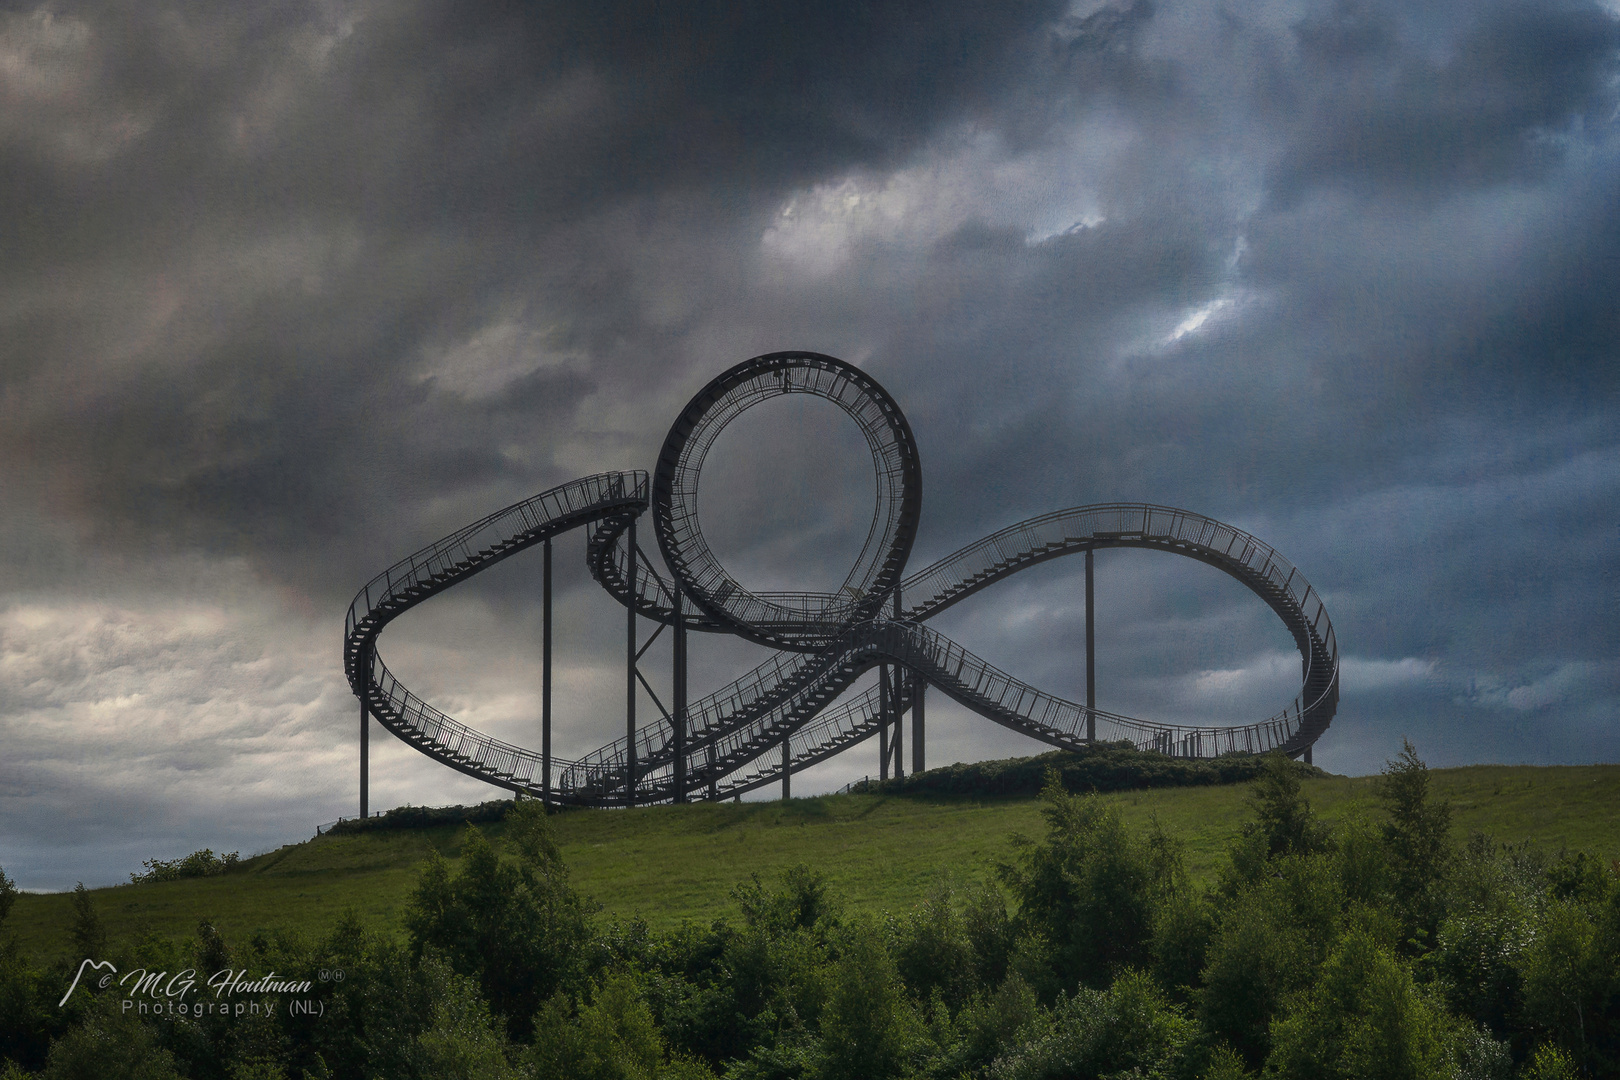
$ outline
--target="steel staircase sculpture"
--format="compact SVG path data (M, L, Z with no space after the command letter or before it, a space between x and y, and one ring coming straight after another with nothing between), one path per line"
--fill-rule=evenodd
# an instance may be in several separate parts
M643 472L604 473L570 482L490 515L391 566L359 590L345 625L344 670L365 711L405 742L436 760L493 784L561 803L604 806L739 795L831 757L873 736L930 684L980 716L1054 746L1077 749L1095 738L1128 739L1139 747L1186 758L1278 750L1297 757L1329 727L1339 698L1335 632L1318 595L1293 565L1255 536L1191 511L1140 503L1103 503L1048 513L1004 528L902 579L920 511L920 467L909 425L889 395L862 371L834 358L811 353L776 353L752 359L720 375L693 399L671 429L652 480ZM685 631L736 634L778 650L751 671L672 716L660 718L576 761L553 760L550 787L540 780L541 755L461 725L402 686L377 655L377 637L388 621L439 592L526 548L583 526L590 529L586 557L592 575L616 600L651 621ZM924 625L934 615L1007 577L1049 559L1110 547L1134 547L1180 554L1216 567L1251 589L1283 620L1302 656L1301 692L1285 709L1259 722L1226 727L1162 724L1088 708L1025 684ZM878 507L865 544L842 588L832 593L749 592L731 578L704 542L697 515L697 479L705 454L725 425L752 405L785 393L810 393L835 403L857 422L872 452L878 479ZM628 540L632 526L649 508L669 577ZM864 674L881 664L904 670L886 707L878 686L839 700Z

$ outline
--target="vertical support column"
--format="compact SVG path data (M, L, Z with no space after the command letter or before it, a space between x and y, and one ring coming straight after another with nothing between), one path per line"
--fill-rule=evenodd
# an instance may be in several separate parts
M791 776L790 766L791 762L790 739L789 735L784 735L781 744L782 796L783 801L791 799L791 790L790 786Z
M1095 743L1095 668L1094 623L1093 562L1093 549L1087 548L1084 554L1085 578L1086 695L1087 719L1086 718L1087 743Z
M913 675L915 683L912 710L912 774L917 774L925 771L925 727L924 696L928 683L920 677Z
M893 738L893 774L897 780L904 777L903 726L903 715L902 711L904 699L903 689L909 676L908 669L895 665L893 669L892 690L894 707L893 712L894 733ZM901 615L901 594L898 584L892 594L892 615L897 621Z
M684 618L680 585L677 579L672 590L674 624L673 650L673 765L674 801L681 804L687 802L687 728L688 724L687 685L687 630Z
M543 543L542 578L542 763L542 802L549 805L551 799L552 769L552 542L548 537Z
M636 779L636 613L635 608L637 569L637 546L635 522L632 518L627 531L627 609L626 730L627 734L625 792L627 805L634 805Z
M888 779L889 749L889 731L891 711L890 702L889 665L879 665L880 701L879 733L880 739L880 782Z
M362 673L362 692L360 696L360 718L359 787L360 817L364 820L368 815L368 790L369 720L367 697L371 680L371 655L368 651L365 655L364 669Z
M1308 744L1304 751L1303 758L1304 763L1308 765L1312 765L1312 746Z
M893 669L892 693L894 702L893 734L892 739L893 765L893 774L896 779L904 778L903 730L904 725L902 711L904 700L903 690L908 674L907 670L897 665Z

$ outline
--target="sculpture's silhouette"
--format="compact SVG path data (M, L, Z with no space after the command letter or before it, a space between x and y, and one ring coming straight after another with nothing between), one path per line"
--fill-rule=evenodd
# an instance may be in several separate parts
M930 684L981 716L1058 747L1079 747L1097 738L1127 738L1140 747L1187 758L1270 751L1304 755L1333 719L1338 694L1337 641L1319 597L1292 565L1256 537L1195 513L1156 505L1111 503L1060 510L1010 526L904 578L921 506L921 470L911 429L897 404L870 376L843 361L815 353L787 352L756 357L716 377L682 410L665 441L652 480L643 472L606 473L575 480L486 517L395 564L363 587L347 613L344 653L345 672L367 715L428 756L488 782L564 804L611 805L732 796L780 780L877 734L883 742L882 761L900 771L900 715L914 711L914 767L920 769L923 689ZM1227 572L1263 599L1286 624L1303 658L1302 692L1284 711L1255 723L1226 727L1171 726L1108 713L1045 693L992 666L922 624L953 603L1023 568L1057 557L1108 547L1140 547L1187 555ZM853 418L868 442L877 472L877 509L864 546L842 587L833 593L750 592L729 575L704 542L695 501L703 457L726 425L753 404L790 392L812 394L832 402ZM376 654L377 636L388 621L419 602L537 543L546 549L546 690L544 747L537 753L469 729L425 703L400 684ZM550 539L582 525L591 529L586 548L592 574L627 610L627 736L578 761L552 761L549 747ZM736 634L779 650L770 659L721 690L688 703L685 685L686 631ZM638 729L635 722L637 618L675 630L674 706ZM649 506L665 571L656 567L636 541L636 523ZM832 702L874 666L883 669L877 686L836 705ZM362 817L365 812L365 759L362 750Z

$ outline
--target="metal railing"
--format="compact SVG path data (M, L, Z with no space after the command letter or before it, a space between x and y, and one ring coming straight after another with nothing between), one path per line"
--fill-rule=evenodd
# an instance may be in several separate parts
M690 704L686 772L690 785L728 795L773 782L781 775L780 749L787 740L789 769L804 768L874 735L880 724L881 701L875 687L846 702L832 702L877 663L899 663L979 715L1057 746L1083 746L1088 732L1181 757L1298 749L1325 728L1337 698L1337 640L1320 598L1289 561L1252 535L1198 514L1146 503L1075 507L1023 521L970 544L903 581L903 618L842 622L865 601L808 593L759 594L760 613L823 643L816 652L778 652L731 684ZM1300 645L1305 668L1300 695L1280 712L1252 724L1224 727L1156 723L1085 707L1028 685L919 623L1005 576L1049 558L1110 545L1168 550L1206 561L1244 582L1279 613ZM375 636L389 619L435 592L540 539L595 521L591 542L593 574L625 603L626 527L646 506L648 483L645 473L607 473L573 482L497 512L401 560L363 586L346 617L346 668L353 686L364 682L368 705L387 729L448 765L507 787L536 792L540 755L460 724L404 687L375 653ZM632 786L639 802L673 797L672 726L662 716L637 730L635 778L627 778L628 744L621 738L574 762L553 758L553 796L564 801L621 804ZM637 611L673 622L672 586L639 553ZM700 614L687 618L692 629L723 629Z

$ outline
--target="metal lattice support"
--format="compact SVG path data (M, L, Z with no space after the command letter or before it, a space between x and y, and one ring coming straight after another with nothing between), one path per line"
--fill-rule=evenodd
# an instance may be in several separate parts
M605 473L571 482L490 515L411 555L368 582L350 606L345 628L344 669L366 716L434 759L495 784L557 803L601 806L684 800L694 791L717 800L779 782L788 796L791 774L878 736L882 773L903 771L902 716L912 711L913 771L923 769L925 688L930 684L979 715L1054 746L1077 748L1101 739L1127 739L1139 747L1190 758L1275 750L1305 756L1333 718L1338 696L1338 654L1334 630L1317 593L1277 551L1241 530L1188 511L1134 502L1083 506L1031 518L982 538L902 581L920 513L920 467L910 427L892 398L870 376L835 358L809 353L775 353L740 364L711 382L682 411L664 444L656 473ZM1288 627L1302 656L1302 691L1283 711L1255 723L1225 727L1156 724L1095 708L1091 553L1109 547L1137 547L1191 557L1225 571L1265 601ZM698 479L704 457L724 427L749 407L788 393L809 393L833 402L856 421L872 453L879 501L865 544L842 587L834 593L750 593L729 576L703 540L697 510ZM377 654L377 636L388 622L412 606L536 543L545 547L542 751L538 754L468 728L422 701L399 683ZM1046 693L996 668L922 624L953 604L1031 565L1075 553L1086 557L1088 698L1083 706ZM550 545L555 537L584 526L591 574L627 609L626 737L575 761L555 761L550 747ZM781 650L730 684L693 701L686 690L688 632L736 634ZM665 709L637 663L665 626L674 626L674 710ZM650 508L667 579L635 542L636 520ZM657 707L658 716L637 724L637 683ZM878 684L846 697L862 674L883 668ZM654 632L638 647L636 619L653 620ZM362 801L367 780L362 753Z

